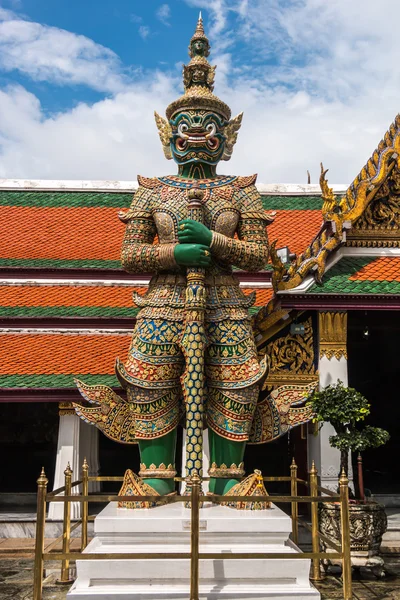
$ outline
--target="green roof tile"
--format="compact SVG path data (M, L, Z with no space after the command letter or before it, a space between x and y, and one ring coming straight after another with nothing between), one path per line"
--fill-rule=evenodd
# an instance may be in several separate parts
M42 207L113 207L120 208L129 207L132 200L133 193L117 193L85 191L74 192L68 191L53 192L43 191L0 191L0 206Z
M119 387L118 381L114 375L102 374L77 374L71 375L67 374L47 375L38 374L40 375L21 374L23 375L0 375L0 388L75 388L74 378L79 379L90 385L101 384L115 387Z
M362 268L376 260L375 256L372 257L345 257L340 259L324 276L322 284L315 283L307 292L307 294L400 294L400 281L358 280L350 280L350 278Z
M264 208L270 210L321 210L323 202L321 196L262 196L262 200Z

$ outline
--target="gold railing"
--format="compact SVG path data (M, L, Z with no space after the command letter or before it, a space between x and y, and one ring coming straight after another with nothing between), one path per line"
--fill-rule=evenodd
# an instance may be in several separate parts
M88 475L88 466L85 459L80 480L72 482L72 472L68 464L65 473L65 485L48 494L47 489L48 481L43 468L38 480L36 537L33 600L42 600L44 560L61 560L60 584L69 584L73 582L70 576L70 560L99 560L156 559L190 559L190 600L199 600L199 560L207 559L311 559L311 569L310 580L320 582L323 578L321 570L321 560L340 559L342 563L343 600L352 600L352 590L350 544L348 479L343 471L339 481L339 495L318 485L318 474L314 462L309 473L309 481L298 478L296 465L293 459L289 477L263 477L264 482L290 482L290 495L268 496L258 496L257 501L272 501L277 504L288 503L291 507L292 531L292 541L298 544L298 526L303 526L311 531L312 543L312 552L288 553L215 553L199 552L199 512L202 501L223 502L249 501L249 497L229 496L203 496L201 492L201 480L197 475L190 479L191 496L171 496L165 503L186 502L190 501L191 517L191 543L190 552L182 553L82 553L88 542L88 522L95 519L88 514L88 502L100 503L122 501L158 501L160 496L123 496L104 494L89 495L89 482L122 482L124 477L92 477ZM336 544L319 532L318 513L318 503L337 502L341 507L341 545ZM64 502L63 533L45 548L46 502ZM81 525L81 551L70 552L71 532ZM298 507L299 503L311 504L311 526L306 522L299 519ZM71 525L70 502L81 502L81 519ZM310 495L298 495L298 483L306 486ZM334 552L320 552L320 540L323 540L326 547L331 548ZM72 489L82 484L82 494L72 495ZM62 541L62 552L56 551L50 552ZM185 481L181 478L174 478L178 481Z

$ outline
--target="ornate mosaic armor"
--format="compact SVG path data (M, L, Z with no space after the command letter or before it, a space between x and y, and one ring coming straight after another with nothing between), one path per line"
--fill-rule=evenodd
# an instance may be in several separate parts
M178 241L178 223L188 216L187 191L193 183L178 177L166 177L147 179L139 177L140 186L127 213L120 218L127 224L122 251L122 263L125 269L132 272L155 272L145 297L135 296L135 302L141 308L126 364L117 363L117 372L122 385L128 389L128 397L137 418L136 439L151 439L163 436L177 426L180 416L181 378L184 368L184 357L179 344L184 334L186 278L186 271L175 263L173 251ZM212 262L205 275L206 302L205 327L207 342L205 357L205 369L207 388L206 418L209 427L223 437L239 441L247 441L258 396L258 383L265 373L266 365L259 362L250 323L248 310L255 299L243 293L232 270L232 265L255 272L264 266L268 257L266 226L270 220L262 205L260 196L254 184L256 176L248 177L222 177L199 181L200 188L204 190L204 223L213 233L211 245Z

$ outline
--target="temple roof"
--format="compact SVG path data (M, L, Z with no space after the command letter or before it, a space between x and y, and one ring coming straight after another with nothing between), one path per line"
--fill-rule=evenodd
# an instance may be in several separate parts
M81 319L103 319L112 320L126 318L132 327L132 320L136 315L139 309L133 305L132 294L136 292L142 295L147 291L147 285L129 285L126 281L122 284L107 283L100 285L89 281L72 283L67 281L49 282L43 280L39 283L27 281L22 284L15 281L11 282L3 282L0 286L0 320L4 323L6 318L43 319L68 318ZM249 312L253 314L269 301L273 293L272 287L263 288L257 287L258 281L251 284L242 284L242 289L246 295L256 291L256 302Z
M83 191L52 191L32 189L5 190L0 188L0 228L2 232L0 239L0 269L21 269L70 270L83 269L120 270L120 250L125 226L117 217L119 210L129 207L133 192L87 190ZM291 252L299 253L310 243L320 227L322 221L321 212L322 201L320 195L304 195L282 196L274 195L262 195L265 208L277 211L277 218L268 228L269 240L277 240L277 247L289 246Z

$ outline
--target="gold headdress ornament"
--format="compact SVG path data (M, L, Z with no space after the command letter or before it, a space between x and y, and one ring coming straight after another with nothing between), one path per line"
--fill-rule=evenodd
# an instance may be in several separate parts
M216 67L210 65L207 59L210 52L210 46L209 41L204 31L203 21L200 13L195 32L191 39L189 47L189 55L191 59L188 65L184 65L183 72L184 94L168 106L166 110L167 120L155 113L155 118L166 158L172 158L169 144L172 133L169 121L176 113L186 110L209 110L216 113L229 122L226 127L225 134L227 138L226 150L221 160L229 160L237 137L237 133L241 125L242 113L230 121L231 111L228 105L213 94L215 73Z

